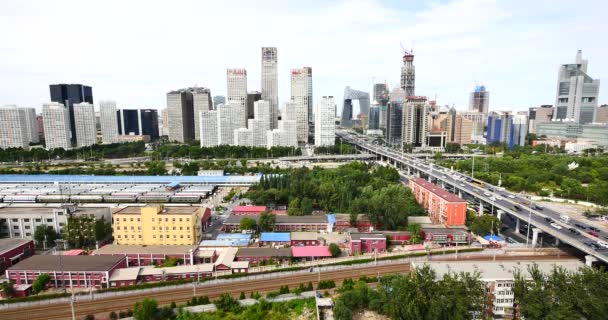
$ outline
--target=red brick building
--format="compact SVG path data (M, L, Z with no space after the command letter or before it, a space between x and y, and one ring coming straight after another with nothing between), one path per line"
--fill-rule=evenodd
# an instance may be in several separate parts
M328 221L327 216L323 215L297 216L285 216L277 215L274 228L274 232L285 232L308 231L315 232L328 229ZM223 222L223 229L227 232L240 232L240 221L244 218L248 217L258 221L259 215L255 216L235 215L231 215Z
M467 205L466 201L440 187L421 178L409 179L409 185L418 203L427 210L431 219L434 224L441 224L450 226L465 225L466 211Z
M291 247L293 257L294 259L305 260L315 260L324 258L328 258L332 256L328 246L304 246L300 247Z
M288 262L292 256L292 252L290 248L239 248L236 257L236 261L248 261L252 264L257 264L263 261L267 261L271 259L275 262L284 263Z
M349 249L351 254L367 253L378 252L378 253L386 251L386 236L380 233L348 233L348 239Z
M210 261L201 256L198 245L107 245L93 251L92 255L107 256L122 256L126 255L126 267L145 266L157 264L162 264L168 258L181 259L183 264L195 264L201 262L213 262L215 256L212 256Z
M267 210L267 206L238 206L232 209L232 211L234 215L240 216L244 215L245 216L257 216L261 214L263 212Z
M316 246L320 244L321 244L319 240L319 234L316 232L292 232L291 235L291 246Z
M426 242L433 242L438 244L447 245L453 245L460 244L458 245L470 244L472 240L471 236L467 229L458 227L454 228L431 228L423 227L421 231L421 235Z
M210 208L206 207L205 209L204 207L203 213L201 219L201 224L202 232L206 232L208 228L211 224L211 219L212 213Z
M80 256L35 255L9 268L5 272L8 279L14 281L16 285L25 284L32 284L39 275L47 273L50 277L49 287L62 288L87 288L91 287L98 288L103 288L109 286L109 280L113 273L118 269L126 267L126 261L125 256Z
M353 227L350 222L350 215L341 213L339 214L334 214L335 218L335 223L334 228L333 226L334 231L342 231L351 228L357 228L359 232L370 232L376 230L381 226L378 224L374 224L370 221L366 215L362 214L357 215L356 223Z
M4 272L7 268L14 265L20 261L29 257L35 253L34 245L32 240L22 239L17 239L7 238L5 239L0 239L0 272Z

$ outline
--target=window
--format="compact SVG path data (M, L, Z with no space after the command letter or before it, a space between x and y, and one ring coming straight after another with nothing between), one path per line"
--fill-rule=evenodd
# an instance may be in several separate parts
M182 218L179 218L179 222L182 222Z
M151 236L155 239L156 237L156 235Z
M130 218L130 221L133 222L133 218Z
M53 222L53 219L51 218L49 218L45 220L48 222L51 223Z
M141 239L142 237L142 235L138 235L138 238Z
M30 225L25 225L24 228L26 229L30 229Z
M31 219L27 218L22 219L25 221L23 222L30 222L30 220Z
M13 217L12 222L18 222L18 219L14 218Z
M160 236L159 234L159 238L163 238L163 237L162 233Z
M137 221L140 222L140 218L137 218Z
M180 226L180 230L183 230L183 227Z
M27 237L31 236L31 233L26 233L26 236L29 236Z
M180 235L180 238L183 239L183 235Z
M117 235L117 239L118 237L120 240L121 236L122 235Z
M65 226L65 223L61 222L60 221L59 226Z
M174 225L173 230L176 230L176 227Z
M152 230L155 230L155 227L153 225Z
M14 235L15 236L17 237L21 235L20 234L19 232L15 232Z
M172 222L175 222L177 220L174 218L172 218Z
M125 218L123 218L123 221L126 222L128 220Z
M20 229L19 228L19 226L15 225L13 225L13 229L16 230Z

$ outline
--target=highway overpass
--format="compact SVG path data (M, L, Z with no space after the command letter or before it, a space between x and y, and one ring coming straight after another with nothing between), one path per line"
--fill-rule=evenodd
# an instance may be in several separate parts
M480 181L469 176L425 161L389 148L369 143L355 134L337 129L336 134L347 142L356 146L359 150L376 155L378 159L387 162L411 176L423 177L427 180L448 188L460 195L467 194L480 202L480 212L484 206L490 206L497 210L500 215L506 213L516 218L516 231L519 232L519 227L522 222L531 226L529 232L532 236L532 246L536 245L538 234L542 232L551 235L556 239L590 255L587 258L590 262L594 257L608 264L608 233L602 231L598 232L598 237L589 234L590 227L585 221L571 217L569 223L562 222L560 212L545 208L541 209L526 198L520 195ZM599 242L607 246L602 247Z

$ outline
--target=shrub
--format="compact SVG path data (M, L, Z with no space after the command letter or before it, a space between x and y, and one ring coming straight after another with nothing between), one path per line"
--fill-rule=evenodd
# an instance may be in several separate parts
M261 294L258 292L256 291L251 293L250 298L255 299L257 300L261 298Z
M170 308L175 309L177 306L175 302L173 300L170 305Z
M214 301L214 303L218 310L226 312L231 312L238 313L240 310L240 305L237 300L233 298L233 297L226 293L223 293L219 298Z
M245 293L243 292L241 292L239 298L239 300L243 300L246 299Z
M85 320L95 320L95 316L91 314L89 314L85 316L84 319Z
M319 282L317 288L318 290L327 289L331 289L336 287L335 282L332 280L323 280Z
M272 291L267 293L266 298L271 299L277 297L280 293L277 291Z
M115 312L113 311L109 313L109 319L112 320L117 320L118 318L118 314Z
M33 294L37 294L46 288L47 283L48 284L50 280L50 276L47 274L40 274L33 283L32 286L32 292Z
M279 292L279 294L287 294L291 291L289 291L289 288L286 284L285 286L281 286Z

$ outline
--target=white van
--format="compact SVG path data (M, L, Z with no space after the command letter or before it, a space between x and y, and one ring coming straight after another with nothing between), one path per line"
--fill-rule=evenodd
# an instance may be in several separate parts
M560 218L564 223L568 224L570 221L570 217L565 215L561 215Z

